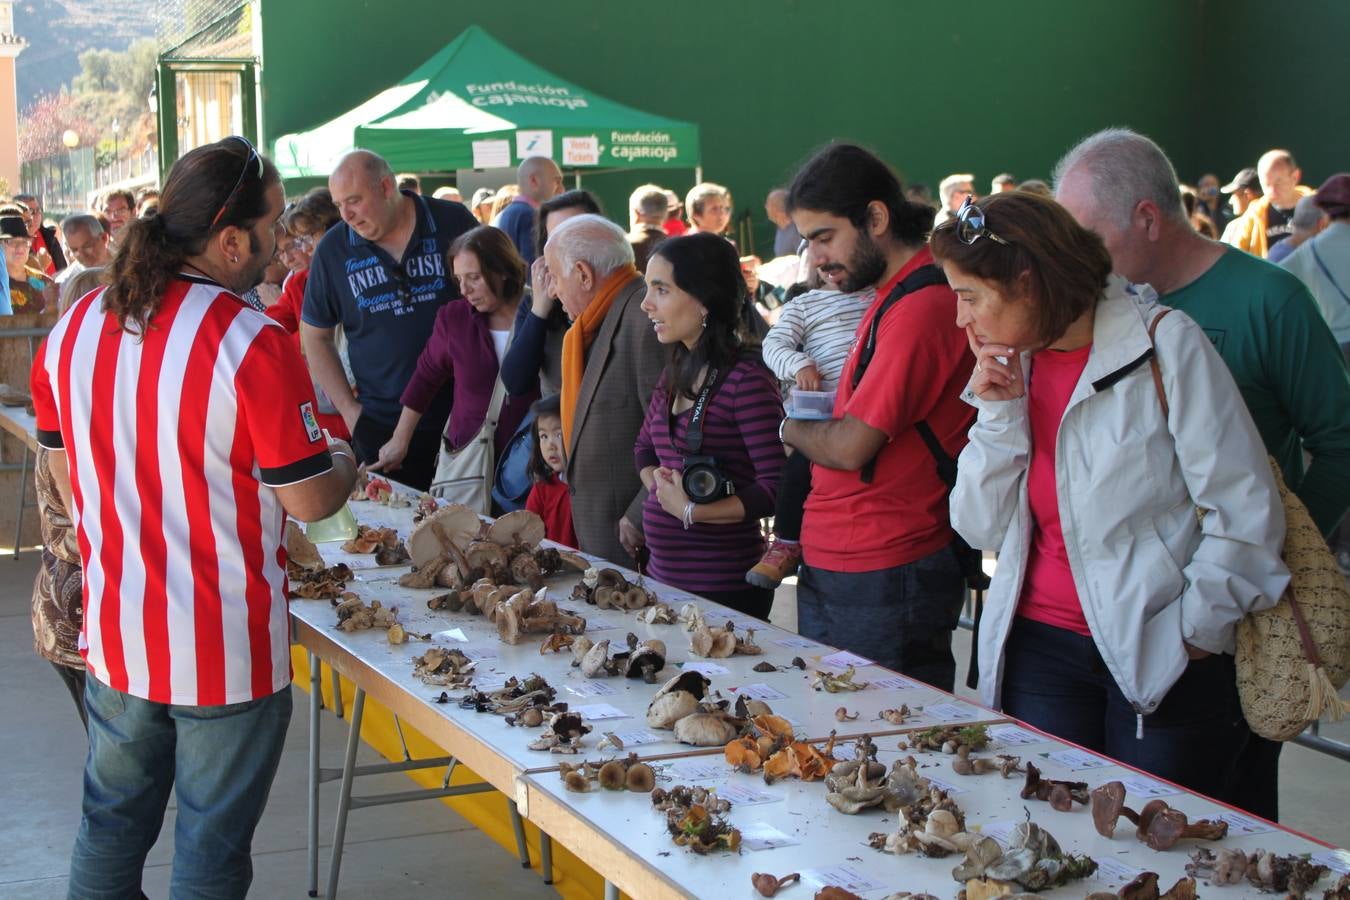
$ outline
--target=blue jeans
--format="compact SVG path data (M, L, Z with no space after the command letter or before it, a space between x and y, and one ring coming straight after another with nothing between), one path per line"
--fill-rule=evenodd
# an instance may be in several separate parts
M902 566L857 573L835 572L803 564L797 588L799 634L853 652L906 675L949 692L954 689L955 663L950 644L965 597L965 581L954 549L950 546Z
M1228 655L1214 655L1191 662L1154 712L1143 717L1141 738L1136 736L1139 724L1136 712L1115 683L1092 638L1017 616L1006 643L1002 703L1004 712L1054 735L1210 797L1222 797L1249 732L1237 697L1234 658Z
M158 837L171 788L176 791L177 805L171 898L244 898L252 879L251 841L278 765L292 709L290 687L263 699L220 706L187 706L156 703L125 694L88 677L85 696L90 745L84 778L83 815L72 857L68 893L71 900L122 900L139 897L144 859Z

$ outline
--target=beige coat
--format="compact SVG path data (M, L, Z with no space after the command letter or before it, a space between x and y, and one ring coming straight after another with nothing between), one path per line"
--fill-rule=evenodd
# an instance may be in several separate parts
M572 519L581 550L626 566L633 563L619 541L618 522L623 516L641 530L642 509L647 493L639 478L634 461L634 445L643 422L654 386L671 354L658 342L649 317L639 308L646 294L643 278L637 277L620 288L590 349L576 405L566 472L572 504Z

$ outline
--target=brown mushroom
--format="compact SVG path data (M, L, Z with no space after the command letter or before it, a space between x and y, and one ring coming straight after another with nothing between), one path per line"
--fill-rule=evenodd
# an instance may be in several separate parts
M759 894L764 897L773 897L780 890L787 885L800 880L800 873L793 873L779 878L767 873L753 873L752 878L752 884Z
M651 791L655 784L655 772L647 763L635 763L628 768L625 785L629 791L643 793Z
M1040 770L1029 761L1026 766L1026 780L1020 795L1022 799L1037 799L1049 802L1052 807L1059 811L1071 810L1073 801L1087 805L1089 797L1086 783L1062 781L1042 778Z
M1112 781L1102 785L1091 792L1092 813L1096 829L1102 836L1112 838L1119 816L1123 814L1133 823L1137 825L1139 821L1139 814L1124 805L1126 790L1120 781Z
M1171 807L1162 799L1153 799L1139 811L1136 833L1138 839L1154 850L1167 850L1183 839L1217 841L1226 836L1228 824L1221 820L1202 820L1192 823L1184 813Z
M623 763L617 760L611 760L600 767L598 774L598 780L601 786L610 790L620 790L625 787L626 773Z

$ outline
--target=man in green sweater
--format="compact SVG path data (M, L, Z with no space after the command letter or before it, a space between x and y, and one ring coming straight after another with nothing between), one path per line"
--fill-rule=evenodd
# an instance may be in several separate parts
M1330 535L1350 505L1350 380L1343 355L1307 289L1297 278L1273 264L1195 233L1183 211L1175 170L1161 149L1148 138L1125 129L1108 129L1083 139L1055 166L1056 197L1082 225L1101 235L1112 257L1115 271L1132 282L1151 284L1164 304L1185 312L1206 331L1230 370L1269 453L1278 461L1287 484L1298 494L1325 535ZM1279 744L1251 735L1225 800L1272 820L1277 820ZM1305 469L1304 453L1312 459Z

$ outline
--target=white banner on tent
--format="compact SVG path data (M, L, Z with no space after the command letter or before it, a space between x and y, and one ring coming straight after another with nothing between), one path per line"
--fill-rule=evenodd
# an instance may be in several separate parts
M511 163L509 141L503 140L477 140L472 142L473 167L477 169L498 168L510 167Z
M553 157L553 134L551 130L519 130L515 132L516 144L516 156L522 160L531 157Z
M563 165L572 166L595 166L599 164L600 151L598 137L593 135L577 137L563 137L562 142Z

